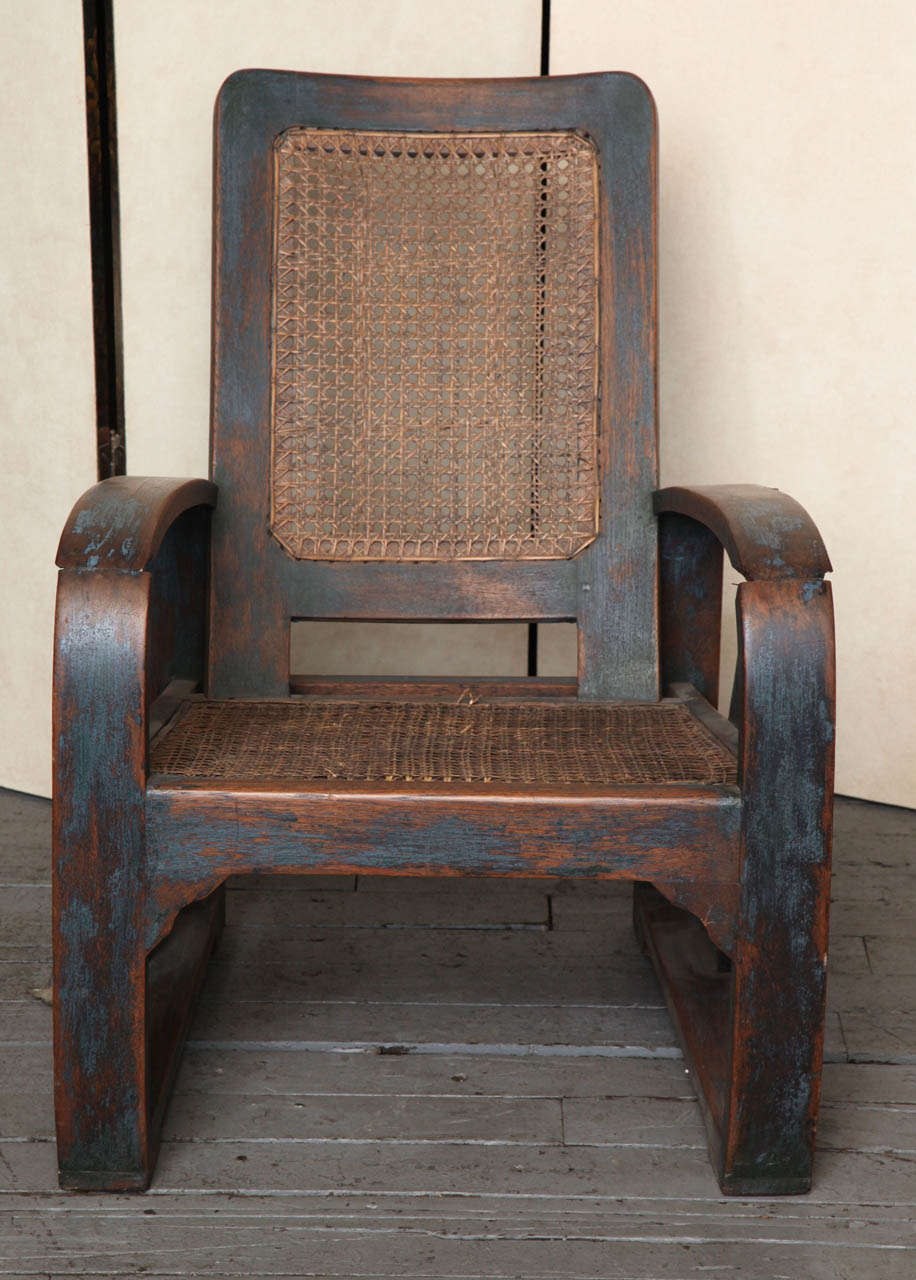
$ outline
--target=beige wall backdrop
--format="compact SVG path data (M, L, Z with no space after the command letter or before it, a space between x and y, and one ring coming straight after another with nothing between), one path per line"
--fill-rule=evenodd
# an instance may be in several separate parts
M115 26L120 182L128 470L136 474L208 474L210 315L211 138L213 102L224 77L240 67L267 67L333 73L418 76L537 75L540 55L540 0L454 0L432 3L427 0L197 0L117 0Z
M661 468L663 482L759 482L787 490L808 508L818 522L833 561L839 662L837 789L847 794L903 805L916 806L916 693L913 656L916 614L912 553L916 540L916 178L915 7L910 0L748 0L626 0L552 0L551 72L627 69L643 76L656 96L660 123Z
M128 471L138 474L206 475L208 464L211 171L211 124L213 100L223 78L238 67L255 66L337 73L401 76L489 76L537 75L540 61L541 0L378 0L309 0L305 3L288 0L165 0L152 6L144 0L118 0L115 19L121 206L127 456ZM527 632L519 625L382 627L337 624L293 627L292 666L295 671L334 672L525 674ZM575 645L554 630L544 641L546 664L575 660Z
M0 298L0 500L5 544L0 566L0 684L0 785L48 795L50 780L51 648L56 571L53 564L60 530L75 497L95 480L95 419L81 10L79 4L61 4L59 0L33 0L29 5L5 6L0 54L0 78L4 86L4 108L0 125Z

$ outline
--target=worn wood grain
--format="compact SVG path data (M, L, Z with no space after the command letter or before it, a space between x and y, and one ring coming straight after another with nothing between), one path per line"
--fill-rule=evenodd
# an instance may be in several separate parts
M563 1101L564 1141L576 1144L650 1141L663 1146L671 1124L701 1143L703 1131L683 1062L673 1059L618 1059L611 1068L606 1060L586 1057L539 1063L536 1069L517 1058L402 1056L345 1053L311 1054L280 1049L222 1051L191 1046L186 1054L166 1134L188 1140L228 1135L235 1124L237 1137L354 1136L424 1137L448 1123L448 1136L499 1137L500 1117L531 1120L530 1137L553 1141L549 1126L539 1129L534 1121L543 1112L515 1105L523 1101ZM824 1097L818 1134L818 1148L911 1154L916 1148L916 1067L828 1064L824 1073ZM3 1059L19 1081L29 1074L29 1092L8 1091L0 1100L0 1134L6 1138L48 1139L53 1135L49 1056L44 1045L3 1051ZM204 1118L199 1133L193 1125L198 1109ZM240 1099L227 1105L225 1095Z
M501 881L491 885L485 880L445 879L432 889L428 878L415 883L400 881L393 892L360 891L354 895L310 891L310 879L300 878L300 891L273 890L268 885L255 894L230 894L227 903L227 924L248 928L269 928L284 932L304 928L407 928L414 926L457 929L475 927L549 929L551 918L549 896L529 883L518 890L514 881ZM383 877L363 877L364 884Z
M245 794L215 789L172 788L165 783L147 792L147 830L158 908L150 923L150 942L157 940L180 904L211 891L226 875L271 866L283 870L316 868L326 872L464 873L574 875L653 879L673 898L694 910L727 946L736 892L732 869L740 811L737 794L730 787L695 789L670 785L663 794L648 788L581 795L520 794L494 788L481 795L446 787L409 793L394 787L367 792L339 786L333 790L261 790Z
M24 939L29 939L30 946L49 946L51 938L49 925L50 917L51 885L12 884L0 886L3 908L0 918L0 955L3 948L17 945Z
M567 1147L551 1144L471 1146L461 1142L351 1143L329 1140L318 1143L170 1143L163 1146L153 1189L159 1192L232 1192L241 1197L253 1192L277 1193L284 1199L297 1192L354 1191L376 1195L400 1194L544 1196L554 1199L561 1184L564 1197L636 1201L658 1197L658 1149L607 1147ZM817 1189L812 1194L810 1204L914 1204L911 1157L830 1151L822 1153ZM40 1193L54 1184L54 1149L51 1143L0 1143L0 1190ZM678 1199L721 1202L705 1149L673 1149L664 1161ZM756 1215L773 1212L771 1200L754 1200Z
M150 1158L147 1118L147 1067L143 1029L146 1009L145 958L141 934L146 885L144 869L145 699L146 687L145 640L150 578L146 574L128 575L108 569L86 573L63 569L58 591L54 680L54 879L55 1091L61 1177L78 1179L103 1170L111 1171L113 1183L135 1186Z
M387 930L381 938L368 931L314 931L277 940L268 931L242 938L225 935L218 956L208 975L206 991L209 999L269 999L363 1001L536 1005L567 1001L573 985L577 1002L602 1005L619 1004L661 1005L652 969L631 947L608 937L605 944L592 933L581 936L570 946L566 934L536 934L513 931Z
M32 998L0 1002L0 1046L39 1045L49 1049L52 1042L52 1010L42 1001Z
M755 1232L707 1220L679 1240L617 1216L585 1223L571 1236L553 1221L527 1221L505 1214L493 1221L460 1219L441 1211L437 1214L414 1216L378 1214L370 1225L354 1224L339 1214L324 1222L304 1213L273 1222L271 1249L259 1254L257 1275L301 1275L302 1258L307 1258L310 1276L492 1276L573 1274L606 1277L610 1280L681 1280L693 1268L729 1272L736 1263L736 1245L740 1250L740 1274L754 1280L768 1280L783 1273L789 1245L807 1277L843 1280L865 1274L886 1278L905 1277L914 1257L906 1245L886 1240L857 1241L832 1249L827 1259L815 1227L802 1240L789 1242L770 1224L758 1224ZM198 1215L185 1225L183 1250L179 1227L128 1216L108 1222L98 1235L80 1218L67 1219L64 1242L100 1276L108 1266L118 1275L127 1249L136 1257L137 1274L170 1275L162 1260L179 1249L193 1260L195 1275L232 1275L249 1266L257 1224L236 1217L214 1227L205 1215ZM34 1253L25 1255L34 1266L46 1266L54 1251L30 1230L22 1246L11 1250L11 1262L30 1245ZM387 1262L379 1268L378 1250L384 1249ZM74 1274L69 1267L53 1274Z
M405 1260L385 1247L425 1238L431 1251L422 1274L456 1274L454 1249L462 1245L477 1271L458 1264L460 1275L517 1275L524 1264L528 1274L544 1275L526 1249L540 1243L553 1263L550 1275L685 1276L684 1265L728 1271L740 1265L742 1276L781 1275L798 1258L805 1275L849 1276L851 1264L865 1267L861 1274L884 1276L902 1273L888 1268L884 1257L907 1252L893 1233L899 1222L884 1209L845 1223L847 1239L831 1250L823 1239L824 1224L816 1215L799 1214L789 1221L752 1211L717 1215L695 1204L655 1202L642 1211L618 1211L599 1202L566 1205L562 1214L548 1202L496 1200L488 1205L446 1199L427 1206L421 1198L387 1197L365 1209L366 1197L356 1196L339 1204L327 1198L293 1198L283 1206L265 1197L248 1199L218 1213L202 1196L181 1198L188 1252L208 1274L223 1274L217 1249L236 1250L236 1274L275 1274L284 1266L297 1266L289 1252L295 1247L353 1275L359 1244L373 1242L381 1254L366 1275L392 1274L383 1258L393 1256L392 1267ZM181 1255L180 1237L136 1208L125 1206L99 1226L99 1234L93 1239L87 1212L60 1207L56 1227L63 1249L91 1257L97 1266L106 1248L115 1252L135 1228L143 1250L152 1251L160 1236L170 1242L169 1256ZM23 1240L34 1245L38 1258L53 1266L55 1259L38 1222L19 1209ZM269 1232L277 1247L247 1264L241 1250L257 1251L259 1238ZM506 1249L501 1259L479 1253L488 1246ZM728 1263L716 1262L725 1246L732 1247ZM604 1246L604 1264L587 1250ZM815 1247L837 1270L819 1265ZM160 1197L158 1202L168 1213L176 1201ZM517 1267L507 1246L518 1244ZM123 1266L123 1254L108 1263L113 1267ZM795 1255L792 1244L804 1246Z
M658 515L676 514L694 521L713 531L736 570L750 580L820 579L832 568L819 532L805 509L787 494L757 485L713 485L709 486L675 486L659 490L654 497L654 508Z
M618 1058L611 1064L601 1056L543 1057L536 1062L523 1056L426 1054L399 1055L348 1052L306 1053L280 1048L248 1049L238 1046L229 1051L201 1047L192 1041L183 1055L174 1104L187 1094L219 1104L231 1118L235 1095L300 1099L369 1098L394 1100L409 1098L488 1100L587 1098L676 1099L692 1102L694 1095L682 1061L671 1058ZM16 1099L31 1098L28 1109L20 1113L12 1100L7 1107L12 1127L1 1131L5 1137L39 1137L51 1133L51 1062L48 1043L0 1048L0 1063L12 1081L29 1080L30 1094L11 1093ZM863 1101L905 1103L914 1086L906 1075L898 1088L895 1077L912 1069L854 1067L848 1070L892 1073L872 1088L867 1080L850 1091ZM41 1115L43 1127L32 1128L27 1117Z
M530 1052L555 1046L559 1052L574 1051L571 1047L607 1046L649 1057L654 1053L676 1054L676 1041L663 1005L644 1007L606 1005L588 1006L538 1004L525 1006L422 1005L382 1001L360 1004L260 1000L231 1006L202 1000L193 1034L196 1043L289 1044L361 1044L368 1048L430 1044L444 1046L491 1045L495 1053L502 1047L531 1045Z
M916 952L910 947L901 947L901 942L905 941L910 935L899 933L892 937L868 933L864 939L864 947L866 951L869 971L882 978L909 979L916 978Z
M866 977L872 972L865 938L862 936L837 934L831 927L829 958L828 964L829 972L828 994L832 987L832 979L844 977Z
M159 1125L206 960L221 929L226 879L250 873L542 877L552 886L469 922L454 894L405 912L392 894L233 896L230 910L258 936L274 925L273 990L249 997L246 974L226 1004L239 949L221 967L196 1024L197 1043L312 1049L404 1047L435 1054L673 1056L678 1053L658 1000L467 1002L371 999L361 983L360 1003L326 994L353 971L353 946L335 978L309 984L302 962L317 930L564 933L572 916L557 877L638 880L637 928L657 966L707 1111L718 1177L731 1193L790 1193L809 1185L822 1051L832 768L832 640L826 553L810 517L785 495L748 485L656 491L656 114L648 88L626 72L510 81L403 81L244 70L224 82L216 105L212 481L110 478L79 499L62 536L56 667L54 877L56 1100L62 1176L71 1186L143 1187L151 1174ZM347 563L295 560L269 532L275 252L275 139L306 118L313 129L577 131L597 150L597 298L597 537L577 555L561 560ZM166 734L175 679L215 697L290 698L289 622L306 618L573 620L579 625L578 681L524 686L542 698L657 700L660 674L712 735L737 756L740 786L582 787L291 783L280 778L217 782L146 775L151 703ZM715 710L722 547L749 580L738 593L742 649L733 728ZM857 1056L855 1005L847 1022L834 1010L831 1055ZM469 690L438 682L432 697L505 696L505 683ZM580 934L600 949L602 905ZM867 936L841 899L844 932ZM627 970L630 991L646 991L646 971ZM10 955L9 962L40 962L41 950ZM31 913L41 915L40 891L26 890ZM26 927L14 900L11 938ZM11 1026L27 1026L30 1015L13 1009ZM520 978L510 965L501 990Z
M178 517L191 508L202 505L212 507L216 501L216 487L209 480L197 479L180 480L169 477L131 477L119 475L102 480L84 493L71 511L61 537L56 562L61 569L103 569L135 572L147 569L154 559L169 528Z
M673 683L684 682L693 686L712 705L718 700L723 554L717 536L703 524L677 513L660 515L658 527L659 553L660 663L663 690Z
M911 1003L905 1003L905 999L892 995L884 1000L878 1000L866 1007L845 1006L840 1015L845 1047L850 1060L881 1063L916 1064L916 1011Z
M0 876L0 890L19 884L51 884L51 806L48 800L0 788Z
M169 1110L163 1140L195 1142L211 1140L302 1141L340 1137L362 1142L369 1139L401 1141L414 1139L498 1143L557 1143L563 1141L563 1115L559 1098L476 1098L440 1096L413 1098L394 1095L348 1096L344 1108L339 1105L337 1093L294 1097L256 1094L239 1097L229 1111L220 1096L184 1091Z
M536 1063L521 1057L501 1055L386 1055L339 1052L307 1056L281 1051L236 1049L230 1054L190 1044L186 1053L179 1084L181 1089L215 1095L265 1093L295 1097L338 1094L342 1096L480 1098L486 1099L608 1097L694 1099L682 1060L667 1058L619 1058L610 1066L606 1059L585 1055L573 1058L543 1057ZM885 1086L899 1102L901 1091L889 1084Z
M835 690L833 618L830 587L821 580L744 582L738 592L742 681L740 777L744 795L742 905L734 972L735 1021L732 1046L732 1093L724 1126L725 1166L736 1190L745 1190L768 1169L774 1180L809 1186L819 1092L828 940L828 894L832 832ZM792 1001L782 999L786 985L791 983Z
M38 958L8 961L1 958L4 952L0 949L0 1000L23 999L35 989L51 988L51 969L50 950L46 958Z
M902 938L911 933L913 926L913 913L909 903L897 896L892 901L889 894L882 900L881 895L876 895L876 900L881 909L875 912L869 912L861 897L855 899L850 891L841 898L833 901L831 908L831 924L839 934L868 936L871 949L871 940L889 937Z

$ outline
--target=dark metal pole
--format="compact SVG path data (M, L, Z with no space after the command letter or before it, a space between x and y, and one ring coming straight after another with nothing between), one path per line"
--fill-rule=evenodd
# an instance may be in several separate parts
M117 144L112 0L83 0L83 12L91 263L96 405L97 470L99 479L125 473L125 458Z

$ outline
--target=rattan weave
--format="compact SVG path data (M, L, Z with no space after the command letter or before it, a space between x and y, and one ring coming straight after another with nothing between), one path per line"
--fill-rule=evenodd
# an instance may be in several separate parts
M327 779L360 782L387 781L410 782L429 781L542 785L692 782L735 782L734 760L686 710L675 703L601 705L374 703L310 700L306 702L188 701L171 729L152 746L152 772L204 779L301 781Z
M597 530L596 338L597 332L597 161L593 143L571 132L499 134L398 134L293 128L279 137L275 150L275 240L271 532L295 558L341 560L429 560L569 557L593 540Z

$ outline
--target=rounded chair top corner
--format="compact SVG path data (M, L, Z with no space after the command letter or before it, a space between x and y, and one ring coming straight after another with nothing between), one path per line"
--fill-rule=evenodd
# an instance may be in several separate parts
M243 107L262 93L268 83L283 73L273 69L251 67L236 69L228 74L221 83L215 98L215 114L217 118L228 111Z

